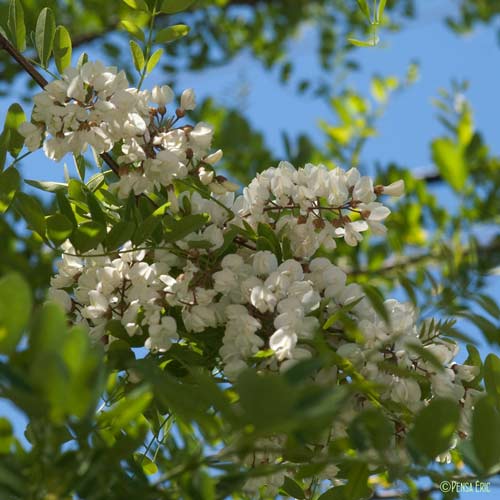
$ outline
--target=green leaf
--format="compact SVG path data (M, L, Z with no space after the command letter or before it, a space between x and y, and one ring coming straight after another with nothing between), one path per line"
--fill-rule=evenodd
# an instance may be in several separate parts
M0 135L0 172L3 171L6 162L8 146L10 141L10 131L4 129Z
M178 25L173 25L163 29L158 32L155 39L155 43L168 43L174 41L187 35L190 31L189 27L185 25L180 24Z
M129 393L118 402L112 406L110 410L100 415L97 419L104 425L109 425L114 432L118 432L142 415L149 405L153 396L152 392L148 386L142 386Z
M162 56L164 52L164 48L159 48L152 54L147 63L146 70L148 74L151 73L158 63Z
M500 415L492 398L488 397L484 397L477 402L473 411L472 422L472 439L476 456L482 464L484 472L489 473L497 471L500 466Z
M155 230L161 222L161 221L164 216L167 209L170 205L169 201L158 208L149 216L138 226L133 239L133 243L137 245L147 240Z
M360 297L344 306L329 317L323 326L323 330L327 330L335 323L340 320L345 319L347 313L351 311L354 307L364 299L364 297Z
M87 191L86 195L87 203L91 215L94 222L98 222L102 224L106 225L106 217L96 196L91 191Z
M365 284L363 286L363 290L365 294L373 308L384 322L388 325L390 321L390 317L384 303L384 298L381 292L375 287L371 285Z
M12 444L14 443L13 428L9 420L3 417L0 417L0 454L10 453L9 452Z
M144 0L123 0L124 3L130 7L135 10L142 10L146 12L150 11L149 10L148 6Z
M54 214L46 218L47 228L47 235L50 240L54 242L54 244L59 245L69 238L73 232L74 226L68 218L61 214Z
M58 182L32 180L26 179L24 182L29 185L36 188L46 192L55 193L59 191L63 191L63 192L67 190L67 184Z
M15 196L20 186L20 177L18 172L15 167L10 167L4 172L0 173L0 215L7 211Z
M385 10L386 2L388 0L379 0L379 3L377 9L376 17L376 21L378 24L382 20L384 11Z
M75 179L70 179L68 183L68 194L70 199L76 201L86 204L86 197L87 187L81 182Z
M72 49L72 44L70 35L67 29L63 26L58 26L55 32L54 41L54 57L57 69L58 69L59 73L63 73L64 70L71 65Z
M433 460L440 454L448 450L451 444L452 438L458 424L459 416L459 409L457 403L451 400L438 398L431 401L429 405L421 410L416 417L413 427L409 433L408 438L408 444L411 452L417 457L421 454L427 461Z
M19 126L26 121L25 113L21 105L14 103L8 109L4 129L4 133L8 130L8 145L7 150L13 157L17 157L19 153L22 149L24 144L24 138L18 131Z
M66 413L82 418L94 412L97 403L102 394L101 392L103 383L103 354L100 347L92 344L87 330L81 326L75 326L67 333L60 353L69 373L68 392L66 396Z
M479 294L472 297L472 299L476 301L482 308L492 316L496 318L500 318L500 308L494 299L485 294Z
M496 402L497 408L500 412L500 358L491 352L486 358L484 365L484 379L485 387L487 392L493 399Z
M46 7L41 12L37 20L35 32L35 44L42 67L47 67L53 48L56 27L53 13L50 8Z
M343 495L345 487L346 486L340 485L331 488L322 494L318 497L318 500L343 500Z
M33 197L18 191L14 199L14 207L18 213L22 216L27 223L29 228L37 233L43 239L45 239L46 228L45 215L42 207L39 201Z
M33 352L57 352L62 344L64 337L67 333L67 318L63 310L58 304L51 302L46 302L37 313L34 318L33 327L29 340L30 348Z
M134 453L134 457L138 465L140 465L146 475L152 475L157 473L158 472L158 468L156 464L149 458L143 454L141 453Z
M206 214L195 214L193 215L184 216L182 219L178 220L170 216L166 216L162 219L166 230L165 241L172 242L177 241L192 233L197 231L203 228L207 222L209 218Z
M479 372L477 376L472 381L468 383L468 386L472 386L476 385L483 379L483 375L484 369L481 357L479 350L475 346L471 344L467 344L466 348L468 352L468 356L464 362L465 365L474 366L479 367Z
M30 317L32 305L32 297L30 288L24 279L18 274L12 273L0 278L0 353L5 354L9 354L13 352L21 338Z
M74 155L73 158L75 166L81 181L84 182L85 178L86 168L86 161L84 156L82 155Z
M196 0L163 0L160 8L160 12L167 14L174 14L185 10L189 8Z
M19 51L22 52L26 49L26 31L23 8L20 0L11 0L9 6L8 20L7 24L14 44Z
M75 227L77 224L76 218L71 205L68 200L65 193L58 191L56 195L57 202L60 212L68 218Z
M371 17L369 5L367 0L357 0L358 7L368 20L371 21Z
M118 248L126 242L131 239L133 235L135 230L135 225L131 222L125 221L121 221L113 225L110 231L107 235L104 241L105 246L107 250L114 250Z
M456 191L461 191L465 185L468 173L468 168L464 157L462 148L458 145L448 138L441 138L432 141L432 157L440 173L445 181Z
M378 39L374 38L368 41L364 41L353 38L348 38L349 42L356 46L363 47L375 47L378 43Z
M343 498L346 500L359 500L371 498L372 492L367 483L368 482L369 474L368 466L366 463L358 462L349 465L347 476L347 482L345 485L343 492Z
M106 236L106 227L104 224L92 221L86 222L79 225L72 235L71 240L77 250L81 252L86 252L97 247L99 243L103 241Z
M143 42L145 41L145 36L143 31L138 25L133 22L129 20L121 20L120 25L130 34Z
M137 71L141 72L144 67L145 63L144 55L142 50L138 44L134 41L130 39L129 45L130 43L130 48L133 59L134 65Z
M244 417L248 423L253 424L258 431L262 431L270 429L278 429L283 427L290 417L295 400L294 394L290 389L290 387L282 377L268 374L264 375L259 375L255 372L251 370L247 370L240 375L237 381L236 388L240 395L240 402L244 412Z
M291 498L300 499L305 499L306 497L303 489L296 481L289 477L285 476L284 482L281 488L282 492Z
M390 445L392 437L394 433L394 426L379 409L373 408L364 411L355 417L349 426L348 431L349 438L355 447L361 451L365 451L371 448L381 451L387 449Z

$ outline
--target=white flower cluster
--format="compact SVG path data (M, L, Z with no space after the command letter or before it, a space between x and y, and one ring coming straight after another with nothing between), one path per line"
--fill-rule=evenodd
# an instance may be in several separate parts
M342 237L349 246L356 246L367 229L380 236L387 232L383 222L391 211L378 200L379 195L402 196L404 189L403 181L374 186L372 179L361 175L357 169L344 170L309 164L298 170L286 161L257 175L238 197L234 193L238 188L212 169L223 152L209 153L213 131L209 124L175 127L176 122L195 106L193 91L185 91L175 112L168 117L167 108L175 97L167 85L148 91L129 88L124 73L97 63L87 63L76 69L67 69L61 80L50 83L36 98L32 121L20 127L31 151L43 145L46 155L57 160L69 151L79 155L90 145L100 154L119 146L119 179L112 187L120 198L152 192L169 199L168 217L208 213L209 222L174 243L163 242L160 249L142 250L127 243L111 256L104 256L102 248L80 257L68 242L63 247L64 254L51 283L50 298L63 304L75 323L87 325L93 338L112 343L115 330L108 328L111 321L118 322L124 335L144 337L144 346L154 352L166 352L173 344L214 329L220 334L220 364L226 377L232 381L249 366L274 372L287 370L299 361L317 356L313 341L317 335L358 374L380 388L378 397L393 407L396 436L403 437L407 429L403 415L420 410L433 397L448 397L460 402L462 409L459 436L468 435L470 424L470 410L479 393L469 384L477 376L478 368L454 363L458 348L452 341L441 339L438 330L427 325L417 328L417 313L410 305L386 299L387 322L379 316L359 284L350 282L344 272L327 258L317 256L320 248L331 252ZM363 394L356 394L329 431L335 437L343 437L352 416L372 404ZM318 384L340 385L350 381L350 373L334 366L320 371L315 379ZM193 175L211 194L179 190L178 181ZM258 456L260 463L275 463L280 458L272 451ZM284 476L278 473L271 479L273 489L279 488ZM257 479L246 486L251 490L261 484Z
M297 169L288 162L281 162L277 168L270 168L257 175L243 192L243 196L237 199L233 208L237 214L253 227L260 222L273 225L278 232L289 239L294 256L301 257L311 257L322 246L329 251L336 247L335 238L343 237L348 245L355 246L363 239L361 233L369 229L376 235L385 235L386 229L382 223L390 213L389 209L376 200L378 195L383 194L398 196L404 193L404 183L400 180L388 186L374 186L371 178L360 174L356 167L346 171L340 168L329 169L322 165L307 164L304 168Z
M131 251L130 244L125 245L116 258L89 255L83 259L74 255L74 248L67 242L62 248L66 252L58 265L58 274L52 278L49 299L59 302L72 316L75 322L88 326L91 337L99 341L106 333L106 326L111 319L120 321L124 329L130 336L143 334L142 328L146 326L149 335L144 344L148 349L162 352L169 349L173 341L178 339L176 319L162 314L164 291L172 279L167 273L175 262L175 256L157 252L155 260L151 265L144 261L146 255L146 251ZM103 249L97 249L97 254Z
M221 150L209 155L213 133L212 127L202 121L194 126L173 126L189 111L195 109L195 97L192 89L184 90L180 100L180 106L169 115L166 108L174 101L174 93L169 86L155 86L152 91L130 88L124 72L112 67L105 67L101 62L86 62L78 68L67 68L60 79L49 83L42 92L35 96L32 121L23 123L19 129L28 148L33 151L39 148L43 141L43 149L48 158L58 161L68 153L83 154L90 145L98 154L106 153L118 145L122 154L117 159L120 166L120 179L113 187L120 198L125 198L132 192L137 195L170 185L174 179L187 177L189 171L196 171L203 182L224 190L233 186L218 181L210 167L223 157Z

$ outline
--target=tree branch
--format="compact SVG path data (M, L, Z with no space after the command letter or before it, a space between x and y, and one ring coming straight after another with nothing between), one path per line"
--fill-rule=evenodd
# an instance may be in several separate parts
M28 60L0 33L0 48L6 51L12 59L14 59L25 72L43 89L44 89L48 82ZM113 158L107 153L102 153L100 156L116 175L119 175L119 166Z
M406 269L418 264L422 264L428 262L438 261L443 257L440 251L431 251L429 252L415 255L404 258L395 262L387 262L378 268L376 269L354 269L345 271L352 276L363 275L373 275ZM500 252L500 239L496 238L487 245L482 246L478 246L476 250L479 256L479 260L482 261L483 259ZM463 255L468 255L472 252L472 248L466 248Z

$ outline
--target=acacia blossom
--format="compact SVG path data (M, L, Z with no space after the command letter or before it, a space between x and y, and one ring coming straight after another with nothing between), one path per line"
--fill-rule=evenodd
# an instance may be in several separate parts
M31 121L19 127L31 151L42 146L49 159L60 160L66 153L83 154L90 145L98 154L118 148L119 179L108 187L121 199L152 192L167 198L170 204L164 216L179 217L207 214L206 223L174 242L166 239L160 245L135 248L130 241L108 256L101 247L80 256L68 240L62 245L63 255L49 292L49 298L62 304L73 322L85 326L92 338L109 346L118 338L133 338L153 353L165 353L176 343L186 347L193 337L216 329L220 343L218 364L226 378L233 382L248 366L266 372L285 372L300 361L318 356L314 341L320 335L323 342L361 376L379 388L380 403L390 403L394 430L394 464L409 460L397 442L407 433L407 413L416 413L435 397L448 397L460 403L461 413L458 437L466 437L470 431L471 409L480 393L469 384L478 374L478 367L454 363L459 348L433 324L418 322L418 311L410 304L388 299L383 302L388 317L382 319L360 285L334 262L337 239L356 247L367 231L383 237L390 209L379 200L382 195L401 196L404 190L403 180L380 186L358 171L308 164L298 169L286 161L261 172L237 195L238 186L216 173L213 166L222 159L222 151L211 152L213 128L204 122L179 127L176 123L197 105L193 89L183 91L178 108L172 107L174 92L167 86L156 86L150 91L130 88L124 73L97 63L84 63L80 68L67 68L61 79L48 84L36 98ZM353 395L325 435L324 447L316 445L316 453L326 453L330 437L345 437L350 420L373 403L362 393ZM260 452L246 458L245 463L281 463L282 438L277 435L262 439ZM317 384L334 386L350 382L350 373L334 366L322 368L313 378ZM244 488L254 492L265 486L276 494L285 477L282 473L251 479ZM194 181L208 192L187 190L181 180ZM332 464L323 471L324 478L334 479L337 468Z

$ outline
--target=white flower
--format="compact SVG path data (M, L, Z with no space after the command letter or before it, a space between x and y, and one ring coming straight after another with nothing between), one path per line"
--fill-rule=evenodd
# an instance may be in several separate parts
M277 270L278 266L278 262L276 256L271 251L264 251L256 252L253 257L253 262L252 264L254 272L259 276L266 275L266 276Z
M52 301L62 306L66 312L70 312L72 308L72 302L71 298L69 294L63 290L55 289L56 288L51 288L48 293L47 298Z
M272 350L275 351L276 357L279 361L286 359L292 358L292 352L296 345L297 341L297 335L291 331L283 328L280 328L274 332L271 336L269 340L269 345Z
M214 309L207 306L195 305L189 309L185 309L182 315L185 327L188 331L197 332L201 332L207 328L217 326L217 320Z
M152 325L149 328L149 337L144 344L147 349L163 352L167 351L172 346L172 341L178 339L177 330L177 326L174 318L165 315L161 320L160 324Z
M400 379L395 379L393 387L391 393L391 398L392 400L403 404L411 408L416 402L420 401L421 397L421 391L420 387L416 381L412 379L408 378L404 378Z
M172 89L168 85L158 86L158 85L153 87L151 95L153 101L159 106L165 106L171 102L174 98L174 94Z
M209 124L202 122L198 122L195 126L189 133L189 145L192 150L194 154L197 158L201 158L205 156L209 149L211 145L213 134L213 127Z
M109 307L109 302L107 298L101 293L96 290L91 290L88 294L89 301L89 305L82 310L82 316L90 319L95 320L102 318L103 316L107 314Z
M181 110L185 111L189 111L194 109L196 107L196 103L195 96L193 89L188 89L184 90L181 96L180 106Z
M39 148L41 144L42 140L42 135L43 131L42 128L30 122L23 122L18 129L19 133L25 138L25 144L28 149L33 152Z
M215 152L207 156L203 159L204 163L206 163L210 165L214 165L220 161L222 159L223 155L223 151L220 149Z
M391 196L402 196L404 193L405 189L405 185L404 180L398 180L386 186L383 186L383 191L382 189L383 194L385 194Z
M354 186L353 193L353 199L359 201L366 203L369 203L375 200L376 197L374 193L373 182L371 178L366 176L364 176L359 178L359 179Z
M206 185L211 184L214 178L214 171L205 169L204 167L200 167L198 171L198 176L202 184Z
M250 302L259 312L264 313L268 311L273 311L276 305L277 301L276 297L269 288L262 286L257 286L252 289L250 297Z
M480 372L480 368L477 366L465 365L453 364L452 369L455 373L455 378L462 381L466 382L470 382L476 378Z

